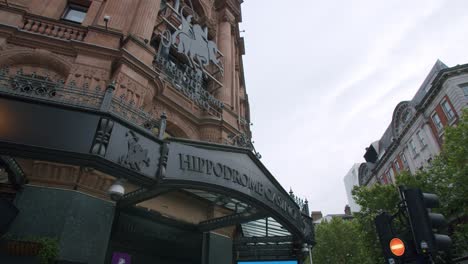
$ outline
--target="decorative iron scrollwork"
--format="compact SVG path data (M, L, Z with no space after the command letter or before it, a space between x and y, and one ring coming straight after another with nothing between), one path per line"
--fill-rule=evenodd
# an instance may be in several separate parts
M261 157L260 153L256 151L254 146L253 143L254 143L245 133L241 133L236 135L234 134L232 134L228 136L229 141L226 141L226 144L228 144L239 147L246 148L252 151L258 159L261 159Z
M125 134L128 139L128 150L126 155L120 156L118 163L126 167L137 171L141 171L143 165L149 167L150 160L148 156L148 150L143 148L138 142L140 140L134 131L129 131Z
M41 76L37 76L34 72L30 76L24 75L22 70L20 69L17 73L11 80L11 88L22 93L30 94L43 97L54 97L57 93L57 89L63 86L63 81L58 82L54 82L50 80L48 76L43 77Z
M299 207L300 208L302 213L306 215L309 215L309 210L308 201L307 199L303 199L293 193L292 189L290 189L289 195L295 202Z

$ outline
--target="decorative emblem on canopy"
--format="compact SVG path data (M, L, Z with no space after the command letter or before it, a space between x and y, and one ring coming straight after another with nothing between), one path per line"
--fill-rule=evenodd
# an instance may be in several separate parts
M149 166L150 160L148 157L148 150L143 148L138 142L139 138L133 131L129 131L125 134L128 139L128 151L126 155L123 155L119 158L118 163L129 168L140 172L143 164L147 167Z

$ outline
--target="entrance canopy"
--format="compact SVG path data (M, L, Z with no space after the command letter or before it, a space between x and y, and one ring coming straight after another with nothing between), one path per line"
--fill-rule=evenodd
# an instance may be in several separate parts
M125 195L117 204L118 208L125 208L174 190L182 190L196 196L222 205L232 211L233 214L199 223L198 228L207 231L233 224L241 224L244 242L240 243L240 247L253 244L260 246L280 245L286 237L298 244L306 243L313 244L313 232L312 221L308 215L282 187L253 153L247 149L217 144L180 139L161 139L165 129L165 116L158 120L150 115L113 97L114 88L111 83L104 93L78 90L29 76L9 77L1 74L0 79L0 155L5 155L51 161L93 167L112 176L125 179L142 188ZM158 126L159 136L152 133L154 126ZM266 240L257 238L265 233ZM47 87L47 92L42 92L43 87Z

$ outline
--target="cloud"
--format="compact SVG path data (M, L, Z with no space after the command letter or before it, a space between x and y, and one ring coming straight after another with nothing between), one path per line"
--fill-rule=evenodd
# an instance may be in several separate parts
M438 58L450 65L467 63L468 18L465 14L468 3L463 0L374 1L370 0L342 1L321 1L297 0L292 2L258 0L243 2L243 22L240 28L245 29L246 53L244 60L247 91L250 99L254 138L257 150L261 152L266 166L286 189L292 188L309 199L311 208L329 213L341 213L347 202L342 179L354 163L363 161L364 148L373 141L380 138L389 124L393 110L398 102L411 99Z

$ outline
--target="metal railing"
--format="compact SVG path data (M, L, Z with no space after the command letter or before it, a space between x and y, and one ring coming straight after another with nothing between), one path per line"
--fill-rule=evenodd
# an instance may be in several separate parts
M116 116L132 124L143 128L152 132L154 128L161 128L161 120L153 117L153 114L145 112L143 109L137 107L131 100L129 103L124 95L119 98L114 98L115 83L110 83L105 90L97 86L94 88L90 88L88 83L84 83L79 88L73 80L69 84L65 84L63 80L54 81L47 76L40 76L33 72L32 74L25 74L21 68L14 74L10 73L8 68L2 68L0 71L0 94L30 99L36 101L48 102L56 104L75 107L84 109L107 112Z

